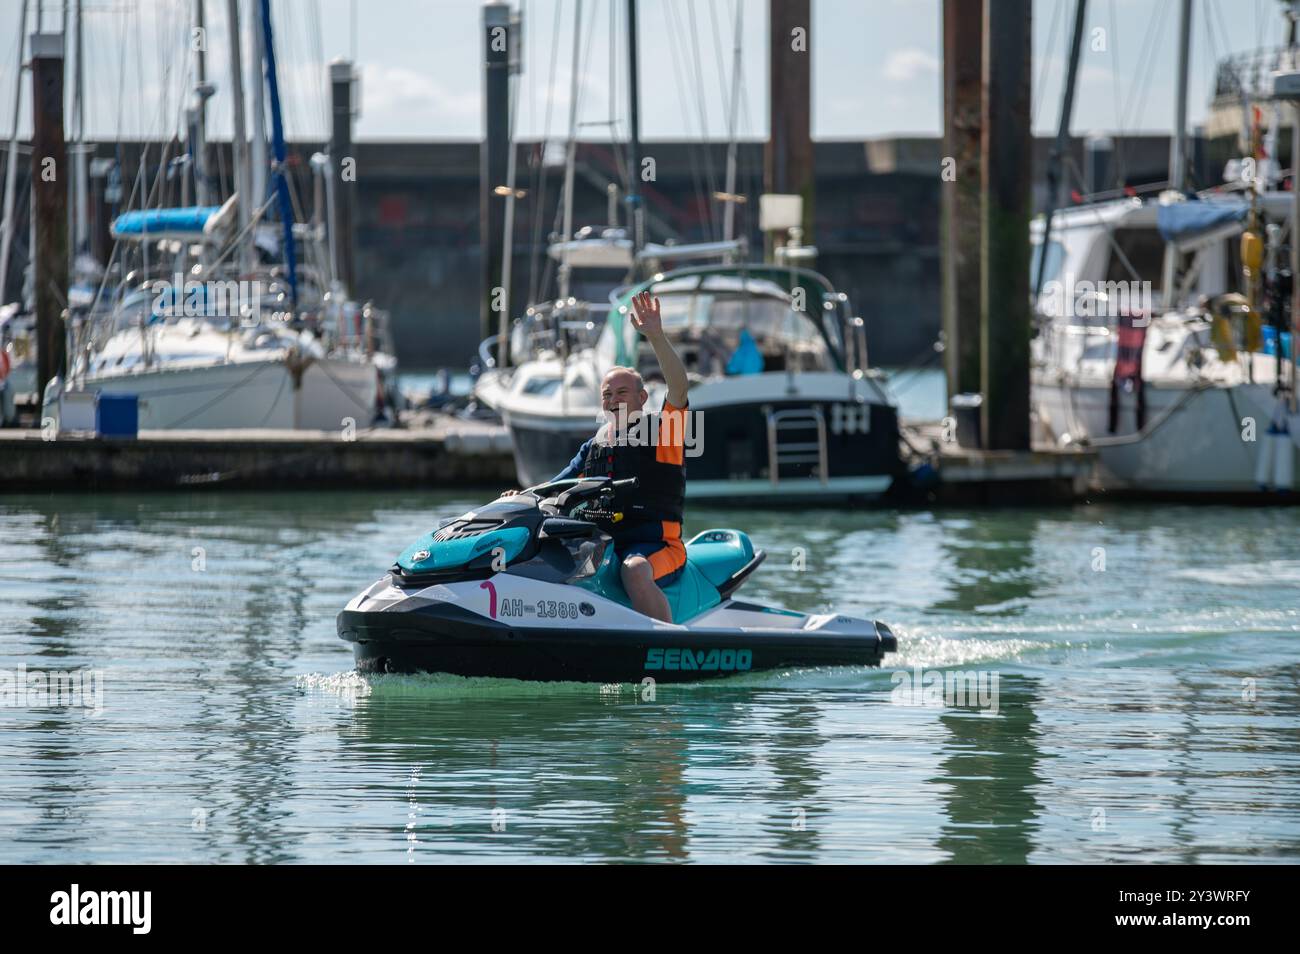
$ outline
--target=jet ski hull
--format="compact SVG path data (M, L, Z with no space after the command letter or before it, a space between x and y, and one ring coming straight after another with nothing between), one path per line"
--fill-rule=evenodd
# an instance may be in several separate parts
M877 666L886 652L896 651L896 639L885 624L845 617L827 617L819 629L676 627L636 630L586 626L531 628L489 619L456 606L443 604L404 612L344 610L336 621L339 637L352 643L358 671L365 673L448 673L468 677L496 677L535 681L636 682L652 678L657 684L695 681L763 670L828 666ZM768 612L765 608L730 600L720 611ZM842 631L831 627L839 619Z

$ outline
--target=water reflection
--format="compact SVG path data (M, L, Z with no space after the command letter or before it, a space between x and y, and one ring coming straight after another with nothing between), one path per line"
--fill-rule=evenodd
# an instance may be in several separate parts
M945 819L936 844L953 864L1025 863L1033 850L1041 807L1033 792L1043 781L1036 771L1042 756L1036 746L1037 722L1034 709L1039 703L1040 679L1000 674L997 714L971 708L945 710L938 720L950 735L941 748L943 755L932 783L944 789Z

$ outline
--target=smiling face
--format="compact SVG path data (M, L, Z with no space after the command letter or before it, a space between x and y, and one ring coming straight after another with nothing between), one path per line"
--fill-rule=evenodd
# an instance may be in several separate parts
M608 372L602 382L601 393L602 409L608 413L617 413L624 407L628 415L642 410L648 398L648 392L644 389L640 377L632 371L624 368L615 368Z

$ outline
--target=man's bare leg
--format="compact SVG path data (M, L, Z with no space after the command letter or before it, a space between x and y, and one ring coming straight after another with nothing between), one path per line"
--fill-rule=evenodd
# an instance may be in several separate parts
M633 555L624 560L621 567L621 576L624 587L631 599L634 609L643 614L664 622L672 622L670 609L666 596L654 579L652 567L646 558L638 555Z

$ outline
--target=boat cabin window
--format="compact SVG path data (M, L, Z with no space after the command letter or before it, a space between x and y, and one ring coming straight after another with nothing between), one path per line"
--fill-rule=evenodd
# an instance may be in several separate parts
M561 378L537 376L529 378L523 385L521 389L522 393L532 396L548 396L556 392L561 382Z
M704 376L733 372L742 367L752 371L760 368L764 371L800 370L809 371L829 370L832 365L825 342L818 328L809 317L792 309L787 299L765 296L704 292L696 294L665 295L660 297L663 328L689 371ZM638 345L637 364L642 373L658 376L658 363L649 344L643 340ZM744 353L733 362L739 351Z
M1159 290L1161 284L1165 242L1156 228L1120 228L1113 229L1112 237L1115 244L1108 243L1110 252L1105 280L1111 282L1126 282L1134 280L1151 283L1152 291ZM1137 273L1136 278L1125 265L1124 258ZM1116 251L1116 245L1123 254L1123 259Z

